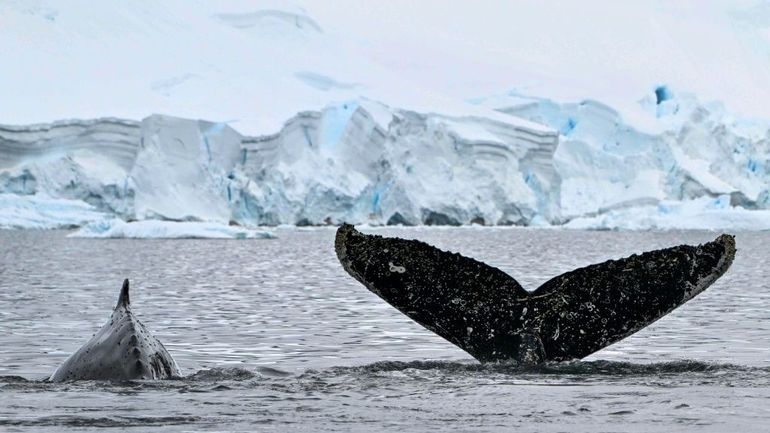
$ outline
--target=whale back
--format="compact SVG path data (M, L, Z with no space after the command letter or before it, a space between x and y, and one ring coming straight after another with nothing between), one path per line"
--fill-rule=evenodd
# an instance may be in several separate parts
M51 376L50 380L54 382L77 380L116 380L161 379L179 376L180 372L176 363L161 342L151 334L147 328L136 317L131 310L129 295L129 281L125 280L117 303L109 319L92 338L66 360Z

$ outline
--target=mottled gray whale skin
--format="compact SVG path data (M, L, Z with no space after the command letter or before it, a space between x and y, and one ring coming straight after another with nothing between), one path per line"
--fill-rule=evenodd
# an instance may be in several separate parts
M116 381L146 379L162 379L180 376L180 371L175 361L164 347L135 316L131 310L129 295L129 280L125 279L117 304L109 319L91 339L61 365L50 377L50 381L56 382L82 380L111 380Z
M513 360L526 364L582 358L644 328L703 291L727 271L734 258L735 242L732 235L721 235L714 241L697 246L684 245L644 253L581 268L553 278L533 292L525 291L517 281L500 270L459 254L443 251L420 241L361 234L353 226L345 224L338 229L335 242L336 253L344 269L367 288L413 320L464 350L481 362Z

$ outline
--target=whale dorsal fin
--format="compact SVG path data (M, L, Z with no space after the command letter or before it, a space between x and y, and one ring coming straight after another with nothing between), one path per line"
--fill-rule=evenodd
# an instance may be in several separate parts
M116 308L121 307L126 307L130 306L129 289L129 280L125 279L123 283L122 287L116 307Z

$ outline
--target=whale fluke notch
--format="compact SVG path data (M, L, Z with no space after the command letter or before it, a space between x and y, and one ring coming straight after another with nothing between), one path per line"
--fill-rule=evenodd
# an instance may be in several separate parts
M125 278L117 304L110 317L94 336L74 353L51 375L50 380L56 382L79 380L116 380L161 379L181 376L179 367L161 342L139 321L130 308L129 289L129 280Z
M126 307L130 306L129 289L129 279L125 278L120 293L118 301L115 308L122 307Z
M361 234L351 225L345 224L338 229L335 241L335 251L344 269L374 293L418 323L456 345L482 362L514 359L522 363L534 363L582 358L644 328L703 291L727 271L735 256L735 241L732 235L721 235L716 240L697 246L684 245L643 253L574 270L551 279L533 292L528 292L513 278L498 269L459 254L444 251L420 241Z

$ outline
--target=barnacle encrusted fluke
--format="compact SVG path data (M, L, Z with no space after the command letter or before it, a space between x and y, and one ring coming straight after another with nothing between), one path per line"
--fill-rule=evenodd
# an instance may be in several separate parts
M732 235L721 235L714 241L697 246L681 245L580 268L553 278L533 292L525 291L516 280L500 270L459 254L443 251L421 241L362 234L346 223L338 229L335 242L336 253L345 270L374 293L418 323L456 345L482 362L511 359L527 364L583 358L646 327L704 290L728 270L735 256L735 241Z

